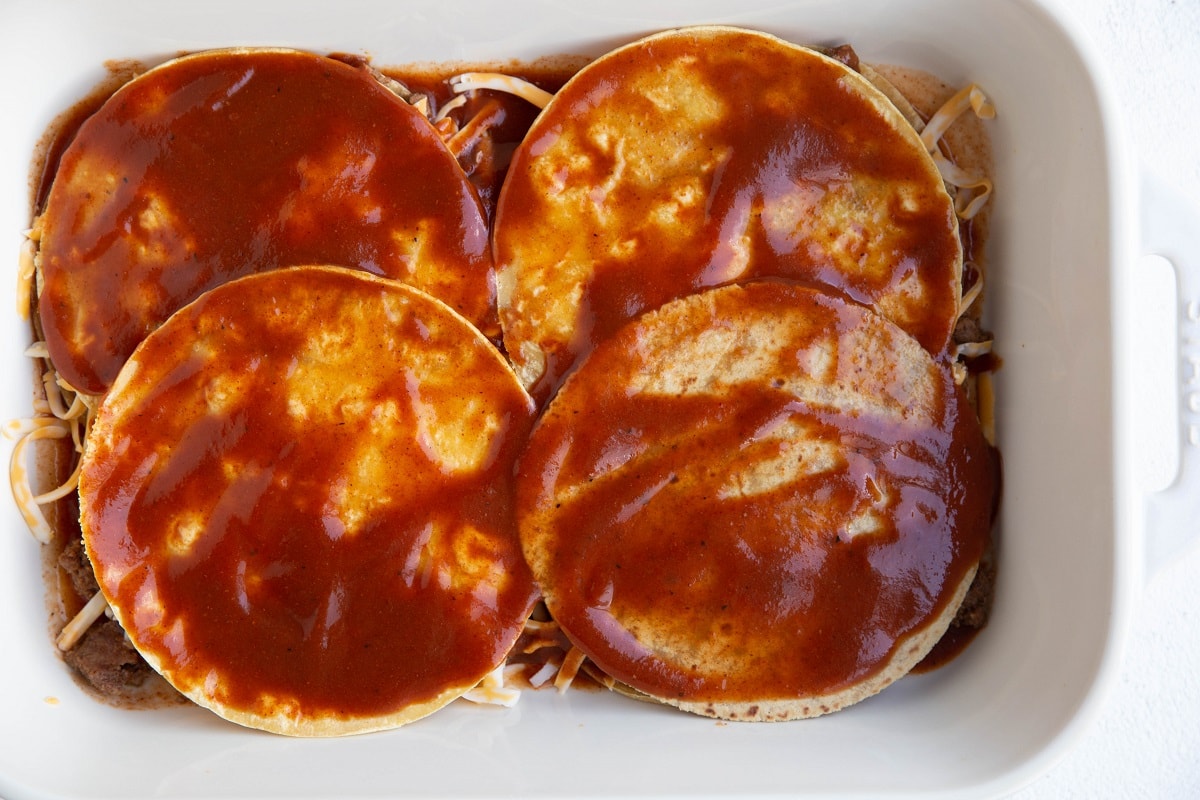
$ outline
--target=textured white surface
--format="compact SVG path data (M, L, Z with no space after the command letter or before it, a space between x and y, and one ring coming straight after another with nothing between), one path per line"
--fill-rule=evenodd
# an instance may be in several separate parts
M1200 548L1193 546L1149 579L1135 617L1120 677L1096 724L1051 772L1013 797L1017 800L1039 800L1043 798L1200 798ZM1076 21L1093 42L1108 71L1116 98L1122 106L1130 138L1144 168L1154 171L1188 199L1198 214L1193 236L1200 235L1200 0L1056 0L1066 15Z

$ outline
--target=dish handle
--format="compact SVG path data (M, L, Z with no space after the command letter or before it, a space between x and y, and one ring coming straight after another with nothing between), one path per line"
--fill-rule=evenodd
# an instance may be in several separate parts
M1147 580L1200 540L1200 210L1165 181L1143 167L1140 178L1141 258L1128 286L1134 308L1129 333L1128 363L1131 372L1133 452L1140 477L1144 506L1146 575Z

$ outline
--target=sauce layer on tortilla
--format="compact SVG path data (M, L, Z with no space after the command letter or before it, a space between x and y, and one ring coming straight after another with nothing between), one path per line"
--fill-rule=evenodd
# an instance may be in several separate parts
M537 596L517 538L512 494L514 464L534 419L533 403L489 340L442 303L400 283L341 268L299 267L251 275L210 291L175 314L137 348L102 404L89 436L80 482L81 522L87 551L104 595L139 652L181 692L232 721L290 735L333 735L392 727L430 713L468 690L506 658Z
M207 290L246 273L299 264L337 264L399 279L437 296L487 333L498 334L487 221L477 193L429 120L385 87L368 69L319 55L287 50L249 49L204 52L168 62L127 83L84 122L63 154L46 202L39 256L39 314L50 354L62 377L74 388L93 395L105 391L136 344L177 309Z
M553 616L574 643L606 673L648 695L698 713L738 719L781 719L827 713L879 690L915 665L949 625L989 541L996 485L995 462L974 413L950 375L909 335L864 307L812 289L768 282L718 288L667 304L622 328L590 352L548 405L520 462L517 503L523 549Z
M493 235L501 321L506 347L523 382L540 399L547 398L578 357L636 315L699 289L767 276L819 285L875 308L939 356L947 349L958 314L962 266L958 221L939 172L913 128L881 92L842 62L762 33L719 26L669 31L617 49L580 70L551 100L516 152L499 199Z

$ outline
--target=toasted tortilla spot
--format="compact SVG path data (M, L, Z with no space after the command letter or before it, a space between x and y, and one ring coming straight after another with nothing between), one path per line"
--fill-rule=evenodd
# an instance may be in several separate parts
M540 399L546 399L580 356L635 316L699 289L762 277L778 277L822 285L878 309L935 355L946 350L957 314L963 257L953 205L934 163L910 124L876 87L838 61L762 33L721 27L700 27L662 33L614 50L583 68L550 100L515 155L498 202L494 235L504 339L518 373Z
M947 371L909 335L871 310L815 289L765 282L710 290L672 302L627 324L584 357L548 405L519 464L517 499L521 542L547 606L572 643L619 683L688 711L731 719L777 720L828 713L879 691L916 665L952 620L988 543L996 481L991 452L965 396Z
M191 513L182 513L173 521L167 542L170 552L176 555L186 555L190 554L205 530L205 521L202 516Z
M101 405L90 432L80 479L81 525L88 556L113 613L146 661L188 698L234 722L292 736L340 735L394 727L427 715L472 688L501 663L521 631L537 594L519 548L511 494L515 460L533 422L534 404L492 343L445 304L401 283L342 268L309 266L253 274L220 286L179 310L139 345Z

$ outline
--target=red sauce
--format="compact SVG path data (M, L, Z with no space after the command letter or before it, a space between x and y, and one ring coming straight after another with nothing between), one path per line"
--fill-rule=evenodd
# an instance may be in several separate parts
M254 55L206 55L181 62L126 85L83 124L62 157L49 197L41 253L44 284L38 305L51 356L66 381L91 394L104 391L137 343L175 310L204 291L243 274L291 264L339 264L405 280L438 296L487 332L497 331L487 221L478 196L429 122L378 83L366 70L312 54L258 53Z
M885 274L852 273L839 265L822 244L800 234L782 235L761 220L764 210L796 199L798 186L813 199L857 175L881 182L912 181L915 186L941 188L928 179L928 162L907 137L882 125L879 114L868 102L847 102L843 67L813 58L797 59L760 36L725 34L727 40L694 42L679 35L620 50L576 75L519 148L498 208L495 236L497 264L502 269L522 258L551 265L582 252L594 267L584 286L574 340L548 352L548 368L533 392L540 400L550 396L576 359L633 317L677 297L726 282L732 272L740 282L760 277L780 277L829 287L868 305L917 274L924 288L923 311L900 324L936 356L945 353L956 316L960 246L957 221L944 195L917 194L914 212L892 207L885 226L875 226L862 214L847 226L876 249L872 258L890 265ZM614 104L644 110L645 127L608 132L624 141L629 160L650 158L637 148L643 137L680 137L680 150L730 152L730 157L711 175L697 176L708 182L703 214L690 214L671 235L641 240L644 220L652 215L662 193L643 194L641 185L619 183L604 198L605 213L617 215L622 223L595 231L585 223L569 227L543 223L555 201L532 165L569 130L579 143L581 158L563 168L559 179L570 188L602 186L616 174L615 160L576 129L593 123L606 132L603 109ZM718 121L686 124L682 136L650 101L627 87L661 65L688 58L689 79L726 103ZM745 229L751 258L745 270L730 267L741 255L729 246L731 237ZM612 254L613 245L629 237L639 240L634 257ZM812 210L807 206L795 212L797 227ZM664 175L678 168L664 164Z
M85 536L99 578L139 649L163 659L172 682L182 690L203 688L210 667L222 672L218 698L233 708L257 709L262 697L294 698L303 713L375 715L432 699L448 686L472 683L502 659L520 632L537 594L517 543L512 498L513 464L532 424L533 405L487 343L424 298L391 284L359 282L344 272L306 274L273 272L213 292L162 326L137 354L141 367L121 393L138 401L132 413L116 419L106 403L81 482ZM497 431L465 429L465 437L489 437L492 456L478 469L452 472L421 448L414 417L417 398L445 410L471 397L501 424ZM311 383L321 377L300 355L309 341L349 330L364 336L335 367L352 385L369 387L365 412L337 411L344 382L325 387L330 416L300 421L289 414L288 383L297 369ZM355 480L366 443L369 455L389 465L389 477L367 485L371 501L359 505L366 519L353 531L329 508L337 488ZM206 406L214 374L248 378L252 388L217 415ZM444 374L420 375L390 352L426 347L447 357ZM190 551L172 555L169 546L182 509L200 515L204 529ZM387 403L397 406L396 437L380 440L369 432L371 412ZM153 587L166 611L162 621L139 609L138 598ZM463 580L459 558L483 559L491 577ZM404 302L402 319L388 318L375 298L390 295ZM277 324L272 308L303 308L303 324ZM438 567L447 569L456 582L447 587L438 580ZM219 366L197 354L218 352ZM179 637L170 632L176 620L184 626Z
M899 639L939 614L988 541L995 481L994 462L964 396L940 369L942 416L938 424L917 431L870 415L835 414L810 406L765 381L743 385L721 397L656 396L629 391L626 376L640 368L644 333L635 322L594 351L550 405L520 463L518 499L526 550L530 549L526 518L543 519L551 532L542 541L550 566L537 572L555 618L586 653L615 678L654 695L691 700L752 700L829 693L873 674L893 655ZM797 416L844 450L850 460L847 468L796 479L778 489L740 498L717 495L728 474L752 456L755 433L780 420ZM790 314L809 314L823 331L861 324L857 312L837 310L831 300L813 302L804 290L763 284L753 287L753 305L719 304L712 317L734 324L752 314L785 319ZM686 652L688 643L724 637L737 670L665 656L624 624L627 619L659 619L657 632ZM847 538L838 532L870 477L897 488L881 533ZM787 357L808 343L789 340L773 375L796 374ZM551 509L556 492L576 486L582 494ZM686 340L700 331L685 325L675 332Z
M466 230L468 234L463 241L475 241L476 234L475 219L479 212L471 210L477 206L482 209L482 219L491 219L499 190L513 152L536 115L536 109L520 100L503 95L491 93L479 93L463 111L453 113L462 123L484 112L491 117L490 132L475 146L470 149L457 153L461 165L468 175L478 197L474 201L460 193L452 202L469 218ZM613 309L656 305L663 299L682 293L676 288L669 287L664 281L627 291L619 290L609 290L607 296L602 289L590 311L589 337L598 338L600 332L611 330L618 325L620 314L612 315ZM64 127L64 133L49 150L37 192L39 200L45 196L58 163L67 151L67 146L73 139L75 128L94 112L101 102L94 99L73 111L73 116ZM749 180L762 179L762 187L753 191L744 188L739 191L732 190L716 207L719 212L727 214L739 204L761 205L763 198L769 196L772 186L778 186L785 176L780 173L767 173L763 175L730 173L730 187ZM819 269L819 265L805 262L805 254L780 252L771 242L764 242L760 229L755 247L760 251L772 252L777 260L774 267L765 266L755 269L754 274L771 274L772 270L785 275L807 274L806 270ZM101 270L104 264L116 263L99 258L90 260L95 269L89 269L88 281L97 280L94 291L96 299L103 302L74 303L88 307L89 312L104 305L119 306L115 299L120 293L119 286L124 284L113 277L105 278ZM389 70L388 74L403 80L417 90L430 92L439 103L447 101L450 94L444 82L444 75L437 73L418 75L406 70ZM99 362L102 366L95 373L96 381L92 383L80 373L73 375L73 381L81 388L98 387L107 383L124 358L120 353L121 347L108 348L101 354ZM527 67L523 69L504 69L511 74L521 74L548 89L555 90L566 80L573 68L534 69ZM363 221L346 218L344 225L335 221L335 226L343 241L362 240L358 255L371 249L381 250L386 247L378 241L371 243L370 230L353 227ZM267 671L266 682L276 680L285 682L299 677L296 660L280 657L275 667ZM671 406L657 409L658 413L665 415L681 414L683 419L700 424L710 411ZM216 271L201 277L193 277L197 285L206 288L241 274L243 270L235 269L219 275ZM243 195L236 191L227 191L221 198L223 204L236 211L250 212L250 203L248 199L243 203ZM962 233L968 254L977 253L982 249L983 235L976 235L970 224L964 224ZM559 376L564 375L573 359L551 354L550 374ZM54 281L50 280L51 287L41 305L44 318L54 322L54 318L47 309L54 301ZM794 139L799 153L811 155L815 152L811 147L818 139ZM314 645L310 637L300 637L297 653L307 650L310 654L321 649ZM297 260L338 260L344 263L351 259L341 253L310 258L297 256ZM150 175L161 166L159 160L143 155L146 174ZM749 129L750 145L762 148L763 140L762 127L758 127L759 134ZM722 256L718 249L710 248L706 255L710 260L709 264L719 266ZM129 351L146 332L131 332L127 343ZM325 77L348 80L345 70L334 68ZM97 324L93 333L102 346L107 340L101 324ZM63 357L56 357L57 364L65 365L64 372L71 381L71 362ZM356 563L365 571L384 568L365 559ZM382 679L388 669L382 660L370 668L377 670L377 678ZM379 272L377 259L366 258L362 266L366 269ZM328 679L322 689L332 697L336 692L335 680ZM310 131L312 126L296 125L289 130L291 134L298 137L301 132ZM705 285L703 280L693 275L689 280L689 290ZM355 610L352 614L366 613L362 630L368 630L372 619L368 611ZM728 515L724 518L713 519L712 524L718 528L723 524L734 524ZM253 167L252 158L247 157L245 162L234 162L235 168L245 170L248 164ZM188 188L192 185L184 183L180 169L175 178L177 187ZM209 234L214 248L221 247L221 234ZM989 361L986 365L982 362L972 365L978 369L992 369L998 365ZM680 546L671 556L682 556L687 561L687 548ZM254 655L244 648L235 658L252 659ZM747 505L741 513L757 513L761 511ZM306 113L305 109L293 108L287 113L292 114ZM243 89L253 89L256 84L255 80L250 80ZM315 550L304 560L320 559ZM55 306L65 311L65 302L61 298ZM447 68L445 74L461 71L459 67ZM481 256L474 249L469 257L476 259ZM127 209L122 219L128 220L132 211ZM306 111L315 114L319 111L315 105ZM235 186L233 178L229 178L226 187ZM72 231L72 241L78 240L77 232ZM43 245L43 259L50 249ZM229 153L228 158L238 158L238 153ZM139 149L126 147L126 154ZM346 617L346 611L341 611L339 620ZM351 65L350 70L356 73L362 72ZM378 151L386 156L391 151L385 150ZM91 367L81 366L80 370L87 371ZM161 155L169 152L164 145ZM679 570L686 573L686 563ZM358 81L363 76L359 75L351 80ZM762 413L770 413L770 409L765 407ZM278 248L273 244L270 249L274 252ZM467 645L460 643L455 646L461 648ZM248 219L246 224L253 224L253 219ZM397 112L388 111L385 117ZM173 276L172 281L178 278L182 280L181 276ZM744 135L748 131L741 131L737 135ZM855 287L849 287L849 292L853 293ZM211 637L215 642L219 637L215 635ZM110 375L102 380L99 375ZM302 248L297 247L297 252L304 252ZM459 613L451 609L446 613ZM335 698L339 704L345 700ZM276 233L272 231L268 234L273 237ZM711 542L706 542L705 547L711 546ZM228 259L224 254L219 259ZM214 632L218 628L214 621ZM125 189L117 186L119 192ZM266 229L259 227L260 233ZM736 175L738 182L732 180ZM212 168L210 163L205 169ZM592 523L592 528L599 527ZM127 269L123 266L117 269ZM245 253L244 247L240 252Z
M944 666L953 660L967 648L982 629L978 627L959 625L950 627L929 652L910 672L915 675L931 672Z
M72 107L56 117L39 143L37 156L32 165L30 187L32 192L30 204L35 216L41 212L63 154L74 138L81 124L99 109L112 93L147 69L139 62L130 60L105 62L109 75L84 98Z

